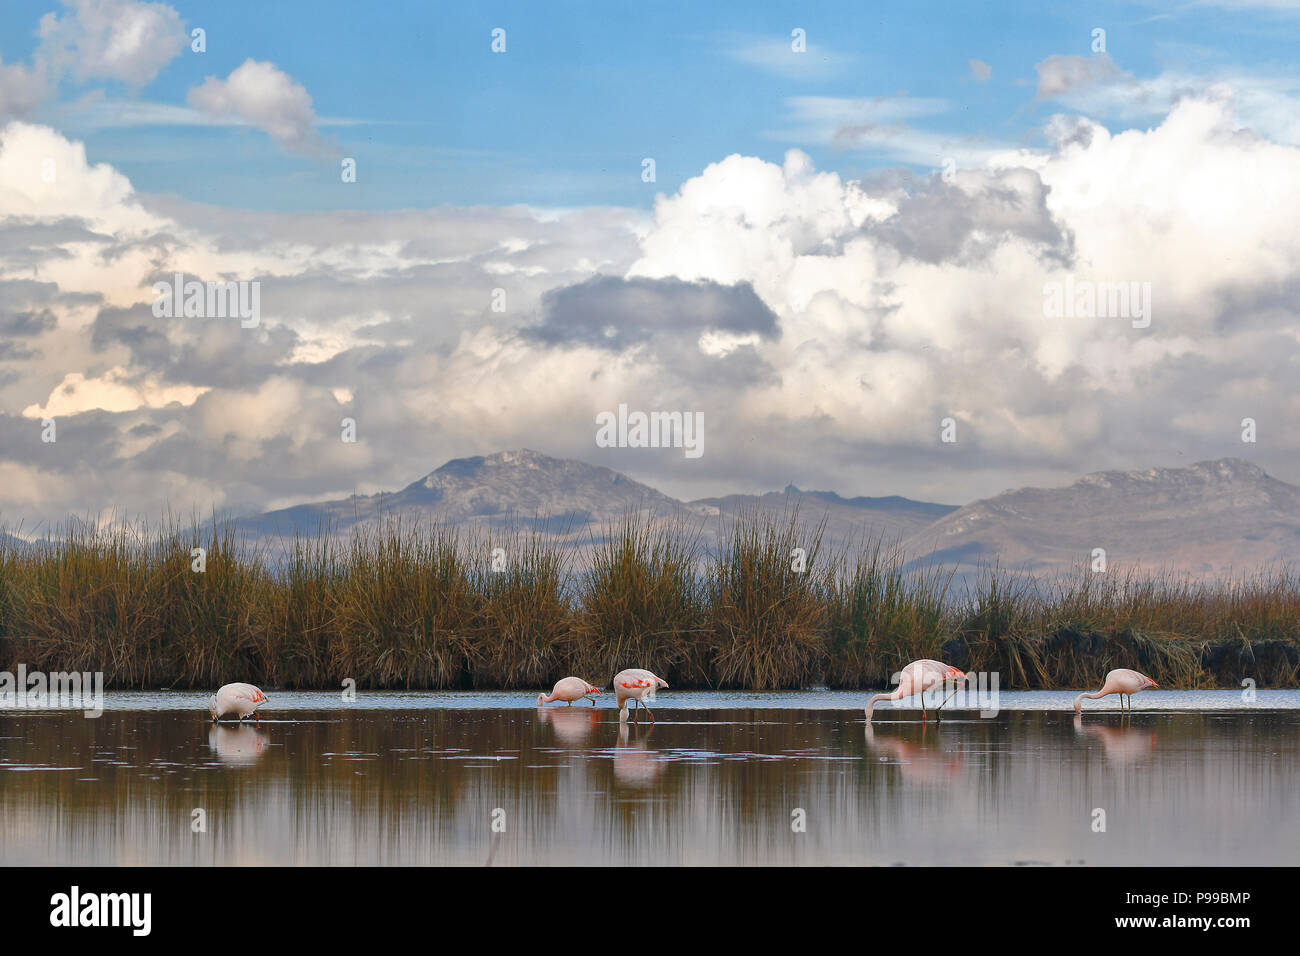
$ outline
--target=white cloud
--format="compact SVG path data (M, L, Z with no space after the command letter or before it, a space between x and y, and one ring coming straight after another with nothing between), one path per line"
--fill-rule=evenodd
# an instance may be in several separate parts
M93 79L113 79L137 88L146 85L187 46L189 39L179 14L167 4L139 2L135 0L63 0L69 15L47 14L40 20L39 33L42 42L37 55L82 82Z
M11 521L119 506L156 513L162 492L255 507L360 488L397 487L451 457L522 446L593 459L593 413L619 404L704 411L710 451L688 471L651 456L599 459L680 494L780 487L788 481L860 494L901 494L957 501L1105 467L1136 467L1240 452L1240 418L1270 422L1268 452L1283 478L1300 475L1300 438L1281 425L1300 415L1300 398L1258 383L1291 375L1300 356L1300 233L1293 227L1300 186L1300 150L1246 130L1231 98L1184 98L1152 128L1115 131L1077 115L1052 118L1043 150L1006 152L954 174L859 183L820 169L795 149L779 164L737 154L717 161L657 201L651 222L632 210L452 209L296 214L220 209L137 195L119 171L88 163L80 143L21 122L0 130L0 235L44 251L43 258L0 260L0 295L8 311L57 317L25 324L21 350L0 353L0 474L22 483L11 493L0 480L0 511ZM635 317L647 331L616 350L580 337L548 343L521 331L541 321L546 291L591 281L595 270L607 276L749 284L778 321L763 332L654 327L654 316ZM172 272L262 281L263 325L154 318L148 308L151 277ZM1134 330L1127 321L1043 318L1043 283L1066 277L1150 281L1156 310L1150 329ZM17 454L38 410L59 414L59 438L34 476ZM958 417L958 445L939 446L938 421ZM54 189L38 176L42 157L55 156L61 183ZM338 441L344 414L358 421L357 445ZM491 311L490 291L508 288L508 311Z
M815 35L804 37L803 50L794 50L794 38L790 36L761 36L749 35L727 38L722 41L727 55L733 60L783 77L799 79L819 79L835 75L843 71L853 60L849 55L832 49L821 42Z
M938 166L950 159L963 164L982 163L1007 147L974 137L932 131L917 127L913 121L940 116L951 110L948 101L937 98L901 96L850 98L820 96L799 96L785 99L787 114L784 126L769 133L771 137L790 143L809 144L862 152L907 163Z
M47 99L50 93L50 86L44 69L16 64L5 64L0 59L0 118L11 116L21 117L26 115Z
M256 61L250 58L223 80L211 76L188 93L189 104L213 119L238 117L263 130L285 150L321 155L327 150L318 129L311 98L305 88L271 63Z
M1053 100L1069 109L1096 118L1131 123L1158 118L1168 114L1181 99L1205 99L1226 100L1237 124L1279 142L1300 145L1300 75L1289 73L1263 73L1229 68L1202 74L1170 69L1150 77L1139 77L1122 69L1106 54L1092 56L1054 55L1037 64L1039 99Z
M50 395L43 405L33 405L23 409L22 416L30 418L63 417L93 410L116 412L134 411L141 408L160 408L174 402L183 405L190 405L209 389L185 385L165 386L147 377L140 381L131 381L125 369L114 368L95 378L88 378L80 372L68 373Z

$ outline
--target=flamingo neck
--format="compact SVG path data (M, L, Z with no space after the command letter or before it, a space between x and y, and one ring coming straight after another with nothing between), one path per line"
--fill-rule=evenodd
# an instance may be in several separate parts
M549 702L552 698L548 695L544 693L540 693L538 699L538 705L541 706Z
M1080 711L1081 707L1081 703L1085 698L1090 699L1096 699L1104 695L1100 691L1096 692L1085 692L1080 694L1074 701L1074 711Z
M884 699L889 699L890 695L885 693L879 693L870 698L865 709L865 718L869 723L872 719L874 708L877 701Z

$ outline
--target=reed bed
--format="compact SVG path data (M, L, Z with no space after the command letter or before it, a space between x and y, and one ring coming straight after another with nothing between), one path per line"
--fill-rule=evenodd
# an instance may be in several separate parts
M244 679L269 687L340 689L348 680L363 688L541 688L572 672L602 686L621 667L649 667L677 688L882 687L907 660L932 656L972 671L997 671L1003 688L1079 688L1099 685L1106 670L1123 665L1139 669L1167 688L1238 687L1249 677L1261 687L1300 687L1300 578L1288 567L1268 575L1213 582L1163 575L1077 572L1047 581L993 567L960 587L951 568L910 569L896 547L868 538L835 554L824 544L822 526L800 521L797 513L747 511L712 533L635 514L592 535L580 553L531 525L478 533L393 519L365 527L345 539L326 530L274 546L251 546L223 521L146 528L73 523L57 538L26 546L0 545L0 670L103 671L108 686L119 688L199 688ZM194 570L197 548L205 551L205 569Z

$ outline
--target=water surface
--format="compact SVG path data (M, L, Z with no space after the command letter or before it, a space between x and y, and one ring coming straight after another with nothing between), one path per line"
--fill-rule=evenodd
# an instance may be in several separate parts
M809 691L787 694L662 693L654 708L657 723L621 728L611 707L553 705L541 710L520 694L362 694L350 705L327 693L274 694L260 726L208 723L200 693L111 694L97 720L66 712L0 712L0 863L9 864L789 864L1295 864L1300 858L1300 692L1265 692L1250 706L1235 692L1149 692L1136 696L1131 717L1102 702L1089 702L1081 720L1068 710L1073 693L1002 694L996 718L958 711L939 724L908 709L878 711L873 726L862 722L863 694ZM1098 809L1105 811L1105 832L1093 831ZM207 832L192 832L200 809Z

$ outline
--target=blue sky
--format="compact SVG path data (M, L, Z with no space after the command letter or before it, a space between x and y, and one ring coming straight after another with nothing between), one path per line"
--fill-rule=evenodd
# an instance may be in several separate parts
M1121 69L1141 78L1172 72L1202 75L1220 70L1290 71L1300 16L1259 5L1058 4L848 3L538 3L182 3L173 4L187 26L207 30L207 53L181 53L139 91L115 82L79 83L67 78L35 117L85 141L92 161L108 162L129 176L137 189L223 205L270 209L405 208L447 204L624 205L642 207L732 152L778 161L790 146L807 150L819 167L855 177L883 167L926 168L927 139L911 150L836 144L796 106L797 98L886 99L898 105L907 128L935 137L935 167L946 140L975 147L1041 145L1039 126L1060 105L1037 97L1035 65L1051 54L1089 55L1093 27L1106 28L1108 52ZM187 92L209 76L225 77L248 58L270 62L306 89L335 154L358 159L358 183L342 189L335 158L288 154L257 129L229 126L101 125L114 106L134 101L185 107ZM50 0L9 0L0 11L0 57L10 64L31 59ZM791 29L805 29L809 51L799 57L789 51ZM94 87L106 90L94 114L74 105ZM507 30L507 53L490 52L490 31ZM641 182L641 160L656 159L657 183ZM971 59L992 67L986 82L972 76Z

